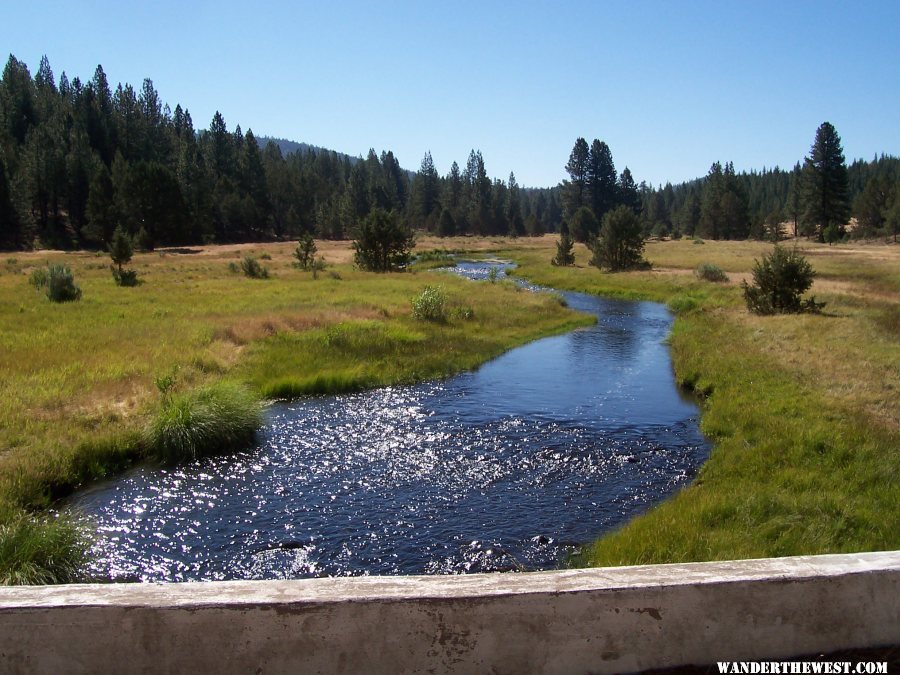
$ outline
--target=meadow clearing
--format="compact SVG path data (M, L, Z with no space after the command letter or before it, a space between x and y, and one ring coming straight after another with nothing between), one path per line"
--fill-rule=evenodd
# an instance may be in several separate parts
M586 319L565 308L553 295L533 295L505 283L477 284L426 269L437 261L400 274L373 274L353 269L350 242L317 242L329 266L316 277L292 266L293 242L160 250L136 255L131 264L144 282L132 289L114 285L106 254L51 252L4 254L0 267L0 581L67 581L67 575L27 576L77 542L65 524L42 516L58 496L150 456L144 430L159 411L162 381L183 394L218 382L236 385L261 398L317 394L440 377L474 367L509 348L535 338L584 325ZM417 252L445 249L514 259L522 275L547 286L626 298L665 301L678 316L671 338L677 380L702 396L702 428L716 444L712 456L690 488L593 545L579 561L585 564L635 564L896 548L900 543L900 402L900 247L878 244L828 246L798 242L818 273L812 292L828 303L822 315L753 316L744 309L739 283L771 245L751 242L650 241L645 252L654 269L607 275L587 265L589 251L578 244L574 267L551 267L556 237L418 239ZM54 304L27 283L31 271L52 261L70 264L84 297L75 303ZM449 309L444 323L413 319L411 301L427 284L443 286ZM270 271L269 279L249 279L234 269L244 255L255 255ZM719 284L697 280L692 270L703 261L721 266L730 280Z

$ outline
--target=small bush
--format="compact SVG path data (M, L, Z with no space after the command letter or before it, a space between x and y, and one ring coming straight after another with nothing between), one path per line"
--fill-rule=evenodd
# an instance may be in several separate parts
M498 267L494 266L491 266L488 271L487 280L494 285L497 281L499 273Z
M694 237L693 240L693 244L696 245L703 245L706 243L705 242L702 238L698 237Z
M48 284L49 280L49 276L47 268L37 268L32 271L29 277L29 284L33 286L34 288L39 289L45 288Z
M138 285L139 281L137 271L123 268L121 270L111 265L111 272L115 282L117 285L125 287L133 287Z
M234 385L220 384L189 393L165 396L156 415L145 430L145 444L149 453L161 460L170 463L188 461L202 456L246 448L254 442L256 432L262 424L262 412L260 402L245 389Z
M294 252L294 256L297 260L296 266L304 270L308 270L315 260L315 256L317 249L313 236L307 233L300 239Z
M13 516L0 525L0 585L29 585L73 583L80 580L81 571L88 560L88 544L81 527L72 519L61 517L39 517L21 513Z
M66 302L79 300L82 294L81 290L74 282L74 276L71 270L66 264L49 264L47 276L46 293L48 298L54 302Z
M722 268L712 263L702 263L695 269L695 274L699 279L712 282L728 282L728 277Z
M241 269L244 275L250 278L264 279L269 277L268 268L263 266L252 256L244 256L241 261Z
M442 288L437 286L426 286L420 294L412 300L413 313L413 317L419 320L424 320L438 322L442 322L446 321L446 297Z
M746 303L749 310L757 314L793 313L806 311L819 312L825 303L817 303L813 297L803 302L800 297L812 286L815 273L808 261L795 249L789 250L777 245L772 253L755 262L753 270L753 284L742 283Z
M260 255L260 259L263 260L270 261L272 260L272 256L268 253L264 253Z
M230 273L236 274L240 272L241 270L240 266L236 263L234 261L230 261L228 265L228 269Z

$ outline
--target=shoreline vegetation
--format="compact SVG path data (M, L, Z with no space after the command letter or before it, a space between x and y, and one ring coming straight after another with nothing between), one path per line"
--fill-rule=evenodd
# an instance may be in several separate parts
M47 515L54 500L89 482L112 475L137 462L164 460L165 442L148 440L164 421L177 432L197 407L211 429L230 403L246 411L262 399L344 392L452 375L476 366L519 344L584 325L589 320L562 306L555 297L518 291L509 283L469 285L467 280L429 273L446 255L430 254L409 273L386 275L354 270L350 242L319 242L328 267L317 277L292 266L293 243L191 247L136 255L131 264L145 283L126 290L111 283L106 259L89 252L8 253L0 262L0 301L5 309L0 341L0 582L57 583L75 580L84 554L84 533L77 523ZM551 267L556 236L533 238L422 238L417 253L446 249L469 255L498 255L516 260L518 274L542 285L615 297L666 302L677 318L670 340L677 380L702 396L702 428L716 446L693 485L584 550L579 565L615 565L876 550L900 547L896 494L900 493L900 426L896 401L900 380L900 254L898 246L853 244L833 247L799 242L818 273L813 291L828 304L823 315L752 316L744 307L739 284L771 245L754 242L649 242L645 251L652 270L607 274L587 265L591 251L578 243L573 267ZM28 285L28 274L52 261L69 264L84 294L79 302L54 305ZM438 280L446 297L446 321L413 319L411 300ZM260 255L271 271L268 279L249 279L232 270L247 255ZM693 272L701 264L717 265L728 274L725 283L702 281ZM200 452L215 449L219 441L187 436L182 446ZM231 437L243 443L257 419L251 413Z
M605 275L587 265L589 251L576 246L576 267L551 267L535 252L509 252L520 264L518 273L534 282L559 288L624 298L664 301L677 316L670 339L677 382L701 396L701 428L715 445L709 459L689 487L586 547L575 563L586 567L754 558L896 549L900 546L900 408L900 248L882 244L830 246L800 241L796 243L818 273L812 291L827 303L824 313L757 316L747 312L739 284L750 277L753 261L772 251L771 243L706 241L702 247L685 240L649 243L646 252L654 270ZM728 274L729 283L701 281L692 272L703 263L718 265Z
M247 446L261 423L260 400L339 393L445 377L473 368L520 344L583 326L594 320L566 308L555 296L529 293L507 283L473 285L468 280L428 271L435 259L401 274L375 274L354 269L351 242L322 242L319 249L329 267L314 275L293 265L295 243L219 246L163 250L134 256L131 265L145 283L124 290L110 280L106 257L87 252L42 252L7 254L0 262L0 303L4 307L0 351L0 579L0 583L63 583L76 581L88 539L82 525L49 512L55 501L90 482L108 477L140 461L164 462ZM71 269L84 294L78 302L53 303L27 282L32 271L63 260ZM441 286L446 315L440 322L414 319L412 300L437 281ZM267 262L269 278L250 278L233 269L244 257L256 255Z

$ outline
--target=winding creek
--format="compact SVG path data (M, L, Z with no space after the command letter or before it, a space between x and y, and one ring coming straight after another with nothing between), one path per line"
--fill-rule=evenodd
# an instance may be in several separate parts
M710 451L697 425L698 408L676 388L665 338L671 328L671 314L660 304L610 300L577 293L562 293L572 308L598 316L596 326L520 346L474 371L442 381L271 405L258 447L236 455L208 458L170 470L144 466L74 496L68 507L89 515L99 534L90 574L115 580L171 581L377 574L435 574L558 567L576 547L617 526L690 481ZM461 264L457 271L472 278L487 277L487 264Z

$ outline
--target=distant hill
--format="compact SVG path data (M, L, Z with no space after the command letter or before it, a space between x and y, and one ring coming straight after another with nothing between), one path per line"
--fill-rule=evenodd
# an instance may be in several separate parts
M261 136L257 138L260 147L264 148L270 141L276 144L280 149L284 156L296 152L307 154L311 152L335 152L342 161L345 158L349 159L351 166L362 160L360 156L353 156L337 151L333 151L327 148L290 140L265 136ZM416 171L408 169L402 169L411 181L416 174Z
M276 144L285 156L292 153L299 152L303 154L307 154L311 152L332 152L332 150L327 148L281 138L277 138L265 136L259 136L258 141L260 147L264 147L270 142ZM353 165L361 159L358 156L354 157L342 152L334 151L341 159L348 158Z

